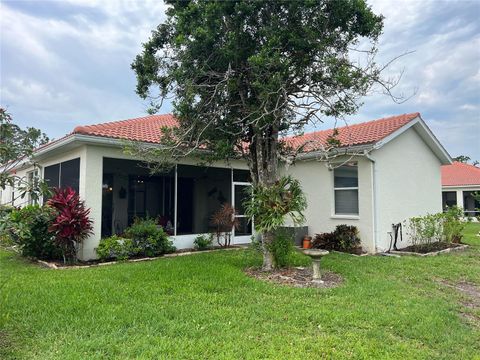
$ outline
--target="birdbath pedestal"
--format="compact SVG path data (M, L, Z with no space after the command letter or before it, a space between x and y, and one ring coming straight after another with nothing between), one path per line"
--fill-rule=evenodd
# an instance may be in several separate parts
M320 265L320 261L322 257L328 255L330 251L319 249L306 249L302 251L306 255L312 258L313 275L312 280L313 282L318 283L323 283L323 280L321 280Z

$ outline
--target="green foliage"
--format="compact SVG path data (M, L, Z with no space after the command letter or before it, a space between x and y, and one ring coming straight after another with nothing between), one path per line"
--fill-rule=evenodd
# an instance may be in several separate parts
M334 231L330 233L326 233L316 234L311 246L315 248L320 248L328 250L334 250L348 252L352 252L360 249L361 240L359 236L359 232L357 227L343 224L337 226Z
M443 222L444 218L443 213L438 213L436 214L428 214L423 216L413 217L409 219L408 224L408 230L413 247L414 246L420 246L429 245L435 242L442 241L443 231Z
M213 234L208 234L210 235L199 235L195 238L194 243L194 248L197 250L206 250L210 248L211 248L213 241Z
M31 183L26 178L17 176L12 171L18 164L18 163L26 158L35 163L32 159L34 149L39 146L48 142L48 137L38 129L31 127L22 130L18 125L14 124L11 116L5 109L0 107L0 189L4 189L8 186L15 186L19 197L24 198L27 194L34 200L38 200L41 195L47 192L48 188L44 181L37 179Z
M250 196L245 204L247 216L255 219L255 227L259 232L272 231L283 225L287 217L290 217L294 224L297 225L304 222L304 217L303 212L307 206L306 198L301 188L299 181L289 176L284 176L274 184L270 186L264 186L260 185L252 186Z
M344 251L350 251L360 246L361 241L358 234L359 234L358 230L356 226L351 226L343 224L337 226L334 232L335 237L338 243L340 249Z
M129 258L132 254L134 252L134 248L132 239L122 238L116 235L107 238L101 239L99 245L96 249L96 252L100 260L106 260L110 259L125 260Z
M131 226L125 230L125 236L133 241L132 255L137 256L145 256L152 257L175 251L175 248L167 235L160 226L158 226L155 220L150 218L143 219L137 218Z
M274 266L277 268L282 268L286 267L291 266L292 262L292 257L295 252L294 244L294 240L292 236L287 231L283 230L279 230L275 232L275 236L272 242L268 245L269 249L272 254L274 261Z
M459 243L461 240L463 235L462 234L465 227L465 223L463 220L464 215L462 209L456 206L447 208L443 215L443 234L445 241L450 242Z
M0 224L0 232L6 236L14 244L18 246L23 256L33 257L41 259L57 259L61 258L61 251L55 242L54 236L49 232L49 228L52 222L55 218L55 213L53 209L47 206L30 205L20 209L15 209L1 219Z
M156 156L148 157L154 162L185 156L194 148L211 150L200 154L211 159L225 159L242 155L250 159L255 176L259 174L257 170L268 165L259 155L269 160L272 153L279 151L278 131L300 130L311 120L324 115L337 117L355 112L360 104L359 97L367 94L373 85L379 82L382 69L372 59L376 53L376 44L384 26L382 16L375 14L363 0L273 1L175 1L169 0L166 20L153 31L150 39L144 44L142 53L136 56L132 66L137 78L136 92L143 98L156 99L160 102L167 97L174 96L174 112L179 120L179 128L167 131L161 140L165 142L165 151L152 150ZM356 58L365 54L366 63L351 60L348 53L363 39L363 46ZM157 111L161 104L151 106ZM246 143L250 152L244 152Z
M447 208L446 212L410 218L408 222L408 230L413 246L428 246L433 243L442 241L449 242L460 242L462 238L462 233L465 227L463 210L455 206Z

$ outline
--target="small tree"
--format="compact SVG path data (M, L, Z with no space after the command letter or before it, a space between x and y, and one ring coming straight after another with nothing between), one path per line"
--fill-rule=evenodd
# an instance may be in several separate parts
M52 198L48 200L47 205L55 209L57 213L55 218L49 229L49 231L55 234L55 240L57 244L61 249L63 254L64 262L71 261L76 261L77 257L77 251L79 246L92 232L92 222L89 218L90 209L86 209L83 201L81 201L78 195L71 187L55 189Z
M233 1L167 0L166 21L159 25L132 64L137 76L137 92L142 98L151 99L154 111L159 110L164 99L173 97L174 113L179 121L176 129L164 129L161 149L139 145L130 150L149 162L152 169L162 169L162 164L194 154L210 161L237 158L245 159L249 167L254 188L260 193L280 180L279 163L284 148L281 139L283 134L301 132L307 124L314 125L326 116L337 118L356 113L361 104L361 97L369 94L376 84L388 95L399 79L383 80L380 75L388 65L380 66L374 61L378 40L383 28L383 17L374 13L364 0L337 0L295 1L283 0ZM268 246L264 246L264 270L272 269ZM272 238L271 233L264 233L261 240L268 243ZM278 226L280 218L270 219Z
M251 199L245 203L247 215L254 220L256 230L263 234L262 249L264 257L264 261L263 268L270 270L274 263L273 255L271 251L271 244L273 243L276 229L283 225L288 216L296 224L300 224L304 222L304 217L303 212L307 206L306 198L302 191L299 181L289 176L283 177L271 186L264 186L258 185L251 188Z
M33 155L35 148L49 141L48 137L38 129L31 127L22 130L18 125L14 124L11 116L5 109L0 107L0 189L4 189L8 186L15 187L17 196L13 201L19 198L24 198L28 193L33 200L38 200L40 196L48 191L48 188L44 181L34 177L31 182L30 180L16 175L14 169L23 161L30 162L36 169L36 164Z

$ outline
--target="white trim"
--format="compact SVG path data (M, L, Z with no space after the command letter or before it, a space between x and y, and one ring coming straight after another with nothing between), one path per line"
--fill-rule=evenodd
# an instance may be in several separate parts
M454 185L442 186L442 190L446 189L447 191L455 189L465 189L465 188L469 189L473 189L478 188L480 189L480 184L476 185Z
M352 220L360 220L360 216L355 214L335 214L330 216L331 219L335 219Z
M346 165L344 164L334 169L330 172L332 173L331 177L333 186L333 200L332 207L331 218L348 219L359 219L360 211L360 207L359 188L358 184L359 180L359 168L358 161L352 161L355 165L357 169L357 187L335 187L335 170L341 167ZM335 197L335 191L348 191L350 190L357 190L358 213L346 214L336 214Z

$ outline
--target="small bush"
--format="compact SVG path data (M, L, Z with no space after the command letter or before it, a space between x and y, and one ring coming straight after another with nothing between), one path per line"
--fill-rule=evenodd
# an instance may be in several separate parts
M195 238L194 243L194 248L197 250L206 250L210 248L211 248L213 241L213 234L209 234L211 235L200 235Z
M277 268L282 268L290 266L292 262L292 255L295 251L293 237L286 231L282 230L278 230L275 234L274 240L270 245L270 250L272 254L274 261L274 266Z
M343 251L352 251L360 246L361 241L358 235L358 230L356 226L342 225L338 225L335 230L334 233L335 238L338 244L339 249Z
M123 238L114 235L110 237L105 238L100 241L99 245L96 250L97 255L100 260L106 260L110 259L125 260L131 256L133 252L133 242L131 239Z
M85 207L84 201L80 200L79 195L70 187L55 189L52 197L48 200L47 205L56 210L56 215L48 230L55 235L56 245L62 250L64 262L73 262L77 260L77 251L78 247L93 231L92 221L89 217L90 210Z
M338 225L334 231L330 233L326 233L316 234L314 239L312 243L312 248L320 248L328 250L332 250L348 252L358 252L358 250L361 250L360 243L361 245L361 240L358 235L359 233L357 227L343 224L342 225Z
M132 240L133 251L132 256L143 256L152 257L175 251L175 248L162 228L157 225L155 220L150 218L142 219L137 218L131 226L125 230L125 236Z
M316 234L312 242L312 247L315 248L319 248L327 250L335 250L336 248L336 243L335 234L332 232L328 233L324 233Z
M449 207L443 215L443 235L446 242L452 243L459 243L463 236L462 232L463 232L466 222L462 221L463 217L463 210L455 206Z
M5 239L18 246L23 256L33 257L46 260L57 259L61 259L61 249L56 245L54 236L49 232L49 228L52 222L55 218L55 211L48 206L30 205L23 208L12 210L9 214L4 216L0 226L0 232L5 235Z

